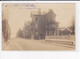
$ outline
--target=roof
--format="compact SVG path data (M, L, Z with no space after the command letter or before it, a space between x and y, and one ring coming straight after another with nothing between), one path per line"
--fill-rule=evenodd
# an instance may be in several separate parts
M36 12L38 13L34 12L35 13L31 12L31 15L36 16L41 16L49 14L47 13L52 13L56 16L57 15L53 12L54 11L50 9L49 12L43 12L43 13L40 11Z

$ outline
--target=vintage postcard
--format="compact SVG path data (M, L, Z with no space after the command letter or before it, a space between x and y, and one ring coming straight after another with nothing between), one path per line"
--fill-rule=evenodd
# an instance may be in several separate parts
M71 50L75 50L76 43L74 42L76 41L75 36L75 4L73 3L63 3L65 4L61 3L60 4L58 3L21 3L23 4L19 3L3 3L2 6L2 50L13 51L35 51L33 50L38 51L54 51L59 50L57 51Z

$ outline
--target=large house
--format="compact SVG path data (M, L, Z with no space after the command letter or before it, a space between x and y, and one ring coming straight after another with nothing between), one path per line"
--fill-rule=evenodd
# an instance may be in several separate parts
M48 10L50 11L46 13L42 13L40 9L38 11L38 14L35 14L31 13L31 15L32 21L28 24L23 27L23 36L24 38L28 38L32 39L30 38L35 39L45 39L45 37L52 36L58 36L59 34L59 29L58 25L59 27L58 22L57 23L55 19L56 15L53 11L54 10Z
M32 24L32 28L33 28L31 36L33 37L31 38L38 39L45 39L46 36L58 36L59 35L58 22L57 23L55 19L56 15L53 11L54 10L48 10L50 11L44 14L43 15L40 9L38 11L38 14L32 14L31 12Z

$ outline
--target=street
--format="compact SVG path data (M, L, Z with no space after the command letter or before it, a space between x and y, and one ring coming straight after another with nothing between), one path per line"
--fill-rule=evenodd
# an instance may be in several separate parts
M4 50L13 51L28 51L26 50L30 51L28 50L33 51L33 50L37 51L42 50L43 51L48 50L48 51L52 50L50 51L57 50L74 50L74 47L70 47L58 44L53 43L53 44L45 42L45 40L32 40L19 38L16 38L8 40L8 42L7 42Z

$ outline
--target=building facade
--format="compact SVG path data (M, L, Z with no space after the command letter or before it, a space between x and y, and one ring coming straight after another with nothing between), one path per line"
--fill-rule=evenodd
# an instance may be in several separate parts
M49 12L44 14L41 13L41 10L38 10L38 14L31 14L32 22L32 27L33 31L32 29L32 35L31 35L33 39L45 39L46 36L58 36L59 34L59 30L58 25L59 27L58 23L58 21L57 23L55 19L56 15L53 11L54 10L49 10Z

